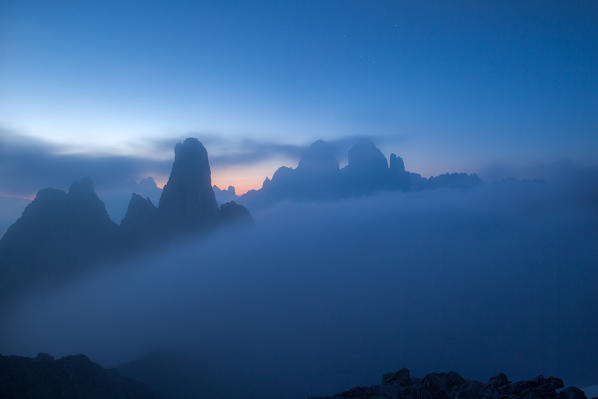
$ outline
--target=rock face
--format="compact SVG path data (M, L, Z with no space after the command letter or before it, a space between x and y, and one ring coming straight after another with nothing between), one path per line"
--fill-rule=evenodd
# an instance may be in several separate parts
M69 398L83 398L106 399L118 398L127 399L156 399L160 397L143 384L122 376L113 370L107 370L92 362L84 355L67 356L56 360L51 356L46 354L40 354L35 358L30 358L15 356L0 356L0 397L7 399L35 398L40 399Z
M206 149L196 138L188 138L182 143L178 143L175 148L175 159L169 179L163 190L159 205L159 213L164 225L177 231L194 230L200 227L215 225L218 213L218 208L211 182L211 173Z
M203 233L222 225L246 223L252 220L248 210L233 202L218 207L212 187L207 151L198 140L191 138L175 146L175 159L169 181L162 193L157 209L149 199L136 194L132 195L126 214L120 226L111 221L103 203L94 191L91 181L84 179L73 183L68 192L51 188L40 190L35 199L28 205L23 214L7 231L0 241L0 307L3 303L2 298L22 292L24 288L39 283L59 283L109 258L119 259L143 249L156 247L182 234ZM153 180L143 184L154 184Z
M557 390L564 387L563 381L555 377L544 378L540 376L528 381L510 382L505 374L501 373L493 377L486 383L465 379L455 372L427 374L423 379L412 377L408 369L402 369L394 373L385 374L380 385L365 387L358 387L330 397L320 397L320 399L342 398L385 399L389 398L410 399L501 399L505 398L514 399L522 398L529 399L568 399L587 399L583 391L573 387L569 387L558 394Z

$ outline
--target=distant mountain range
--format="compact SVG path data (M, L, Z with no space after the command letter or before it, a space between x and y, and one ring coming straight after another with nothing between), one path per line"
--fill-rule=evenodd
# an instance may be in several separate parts
M379 149L369 140L359 140L348 150L348 164L341 169L331 145L319 139L306 149L296 168L280 167L271 178L266 178L261 188L237 197L233 186L223 190L212 186L210 166L206 149L197 139L189 138L175 146L175 157L169 180L161 191L151 177L143 180L135 186L141 194L133 193L120 225L110 219L103 201L97 195L90 180L84 179L72 183L68 192L51 188L41 189L18 220L9 227L0 242L0 296L10 296L38 283L59 283L100 262L114 260L148 249L157 247L182 234L204 234L220 226L248 222L252 219L248 209L259 209L285 200L298 201L330 200L365 195L386 190L414 191L441 188L469 188L482 184L476 174L455 173L426 178L406 170L403 158L390 154L389 162ZM151 198L159 198L157 207Z
M170 177L162 192L157 208L150 199L133 193L125 216L120 225L115 224L109 217L104 204L95 193L91 180L85 179L74 182L68 192L51 188L41 189L18 220L10 226L0 241L0 291L3 297L22 292L26 288L39 283L58 283L102 261L120 259L144 249L158 246L182 234L203 234L223 225L251 222L251 216L248 210L234 201L218 206L211 183L211 173L206 148L196 139L190 138L175 146L175 158Z
M332 145L322 140L316 141L305 150L296 168L282 167L278 168L271 178L265 178L261 188L250 191L242 195L237 195L234 186L228 186L225 190L213 185L217 202L222 204L231 201L235 201L253 210L269 206L281 201L307 201L330 200L371 194L381 191L417 191L447 188L466 189L481 185L482 181L476 174L458 173L447 173L426 178L417 173L407 171L403 159L395 154L390 154L389 160L369 139L360 139L348 150L348 164L341 169ZM148 177L139 182L137 190L143 190L152 198L159 196L160 189L156 185L152 178Z
M266 178L261 189L250 191L238 198L238 202L252 209L271 205L277 202L285 200L299 201L304 200L323 200L366 195L385 190L416 191L441 188L471 188L479 185L483 182L476 174L456 173L447 173L435 177L425 178L418 174L406 170L403 159L392 153L388 161L381 151L369 140L363 139L356 142L348 151L348 164L341 169L331 145L321 140L316 141L306 149L296 168L280 167L271 178ZM230 186L227 192L231 192Z

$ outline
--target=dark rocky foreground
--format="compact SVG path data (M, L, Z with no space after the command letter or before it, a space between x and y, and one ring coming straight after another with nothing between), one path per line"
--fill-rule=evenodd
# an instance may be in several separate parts
M129 399L156 399L161 398L149 388L143 384L121 376L116 371L103 368L92 362L85 355L76 355L55 359L51 356L46 354L40 354L35 358L31 358L16 356L0 356L0 398L7 399L53 399L58 398Z
M0 399L27 399L74 398L106 399L110 398L127 399L156 399L164 397L220 397L217 393L198 387L189 395L184 394L189 382L184 377L169 378L168 361L159 361L152 366L154 376L144 384L121 375L129 366L124 366L118 370L102 368L83 355L76 355L55 359L47 354L40 354L34 358L15 356L0 356ZM358 399L536 399L588 399L583 391L574 387L565 388L562 380L558 378L538 376L532 380L511 382L503 372L493 377L486 383L465 379L455 372L429 374L422 379L411 376L408 369L402 369L397 372L385 374L380 385L354 388L336 395L311 399L351 398ZM197 372L183 363L180 368L188 371L190 379L194 380L203 376L191 376ZM199 385L209 385L209 379L204 381ZM137 378L149 370L134 373L141 374Z
M538 376L531 380L526 381L510 382L505 374L501 373L493 377L486 383L465 379L455 372L427 374L423 379L411 376L408 369L402 369L394 373L384 374L380 385L354 388L329 397L320 397L311 399L347 398L378 399L396 398L401 399L538 399L587 399L583 391L573 386L560 390L565 386L560 378Z

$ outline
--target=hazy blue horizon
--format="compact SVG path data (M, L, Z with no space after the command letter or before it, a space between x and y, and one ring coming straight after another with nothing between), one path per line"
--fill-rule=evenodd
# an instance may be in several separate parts
M186 136L217 137L229 142L221 151L237 153L230 143L257 142L303 147L316 139L338 140L358 136L379 137L378 144L385 153L395 152L405 157L410 168L428 176L452 170L474 172L494 163L524 165L565 160L584 163L593 162L598 144L598 53L598 7L594 1L502 2L498 4L429 2L420 5L403 2L256 2L241 4L222 2L105 2L85 5L79 2L7 1L0 6L0 135L29 136L55 145L57 152L157 157L164 155L146 141L172 141ZM254 188L279 165L295 163L297 158L283 152L248 162L241 157L226 168L216 165L215 176L219 184Z

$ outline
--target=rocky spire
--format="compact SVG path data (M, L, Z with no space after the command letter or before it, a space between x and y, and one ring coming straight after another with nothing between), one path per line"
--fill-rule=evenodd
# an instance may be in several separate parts
M390 158L390 168L392 171L397 173L401 173L405 172L405 167L403 159L399 156L393 153L391 153Z
M159 204L159 213L164 223L181 230L192 230L213 224L218 214L218 208L211 182L211 173L206 149L196 138L188 138L182 143L178 143L175 148L175 159L168 182L164 187Z

